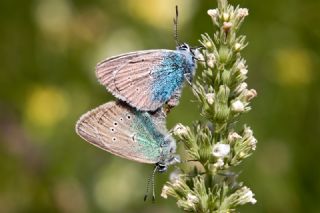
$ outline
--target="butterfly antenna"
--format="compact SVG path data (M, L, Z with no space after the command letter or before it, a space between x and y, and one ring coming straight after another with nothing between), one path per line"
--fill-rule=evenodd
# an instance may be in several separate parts
M157 170L157 166L154 171L153 171L151 183L152 185L152 202L155 202L155 174Z
M146 192L144 197L144 201L146 201L148 196L150 183L152 184L153 198L152 197L153 202L155 199L154 180L155 172L157 171L158 167L159 166L156 166L152 173L148 178L147 183Z
M176 10L176 15L174 19L173 18L174 28L174 37L176 44L176 46L179 46L178 35L178 7L177 4L175 8Z

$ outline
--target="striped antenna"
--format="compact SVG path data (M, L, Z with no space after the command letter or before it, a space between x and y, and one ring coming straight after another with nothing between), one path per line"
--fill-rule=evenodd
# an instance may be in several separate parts
M180 45L178 39L178 6L177 4L175 8L176 10L176 15L174 19L173 18L174 28L174 37L176 44L176 46L179 46Z

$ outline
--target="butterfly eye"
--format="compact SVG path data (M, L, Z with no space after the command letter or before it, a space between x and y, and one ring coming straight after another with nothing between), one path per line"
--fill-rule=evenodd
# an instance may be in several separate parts
M189 50L190 48L188 47L190 46L185 43L184 43L178 47L180 48L178 49L183 50Z

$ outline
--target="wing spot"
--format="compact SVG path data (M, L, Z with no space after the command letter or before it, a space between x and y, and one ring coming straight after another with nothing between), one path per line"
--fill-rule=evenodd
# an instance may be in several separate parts
M115 142L117 140L116 137L112 137L112 141Z
M129 115L127 115L127 119L130 120L131 118L131 116Z
M120 117L120 121L123 121L123 119L124 118Z
M118 125L118 122L114 122L113 125L116 126Z
M111 132L115 133L115 131L116 133L115 128L112 127L110 128Z
M139 88L136 88L137 93L139 90Z

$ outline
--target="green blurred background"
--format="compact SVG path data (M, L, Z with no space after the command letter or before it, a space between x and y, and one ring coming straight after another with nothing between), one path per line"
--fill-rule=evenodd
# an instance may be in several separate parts
M216 0L75 0L0 0L0 7L0 171L0 212L179 212L173 199L164 200L159 196L161 188L169 173L157 175L157 203L143 202L146 181L152 170L152 166L121 159L88 144L75 134L74 125L81 114L113 98L97 82L94 72L95 64L106 57L134 50L162 48L174 49L173 26L174 7L177 3L180 8L180 39L192 45L198 45L199 34L206 32L212 34L214 29L206 10L216 7ZM241 119L252 127L259 142L257 152L240 166L241 174L239 178L255 192L258 203L253 206L248 205L241 208L241 212L320 212L320 172L319 168L320 148L319 140L320 134L319 60L320 40L320 0L271 0L267 1L247 0L229 2L249 8L250 15L245 22L241 32L246 35L250 44L243 52L249 66L248 86L258 91L258 97L253 102L253 110ZM168 119L168 129L178 122L189 124L199 117L190 88L186 87L180 105L173 110Z

